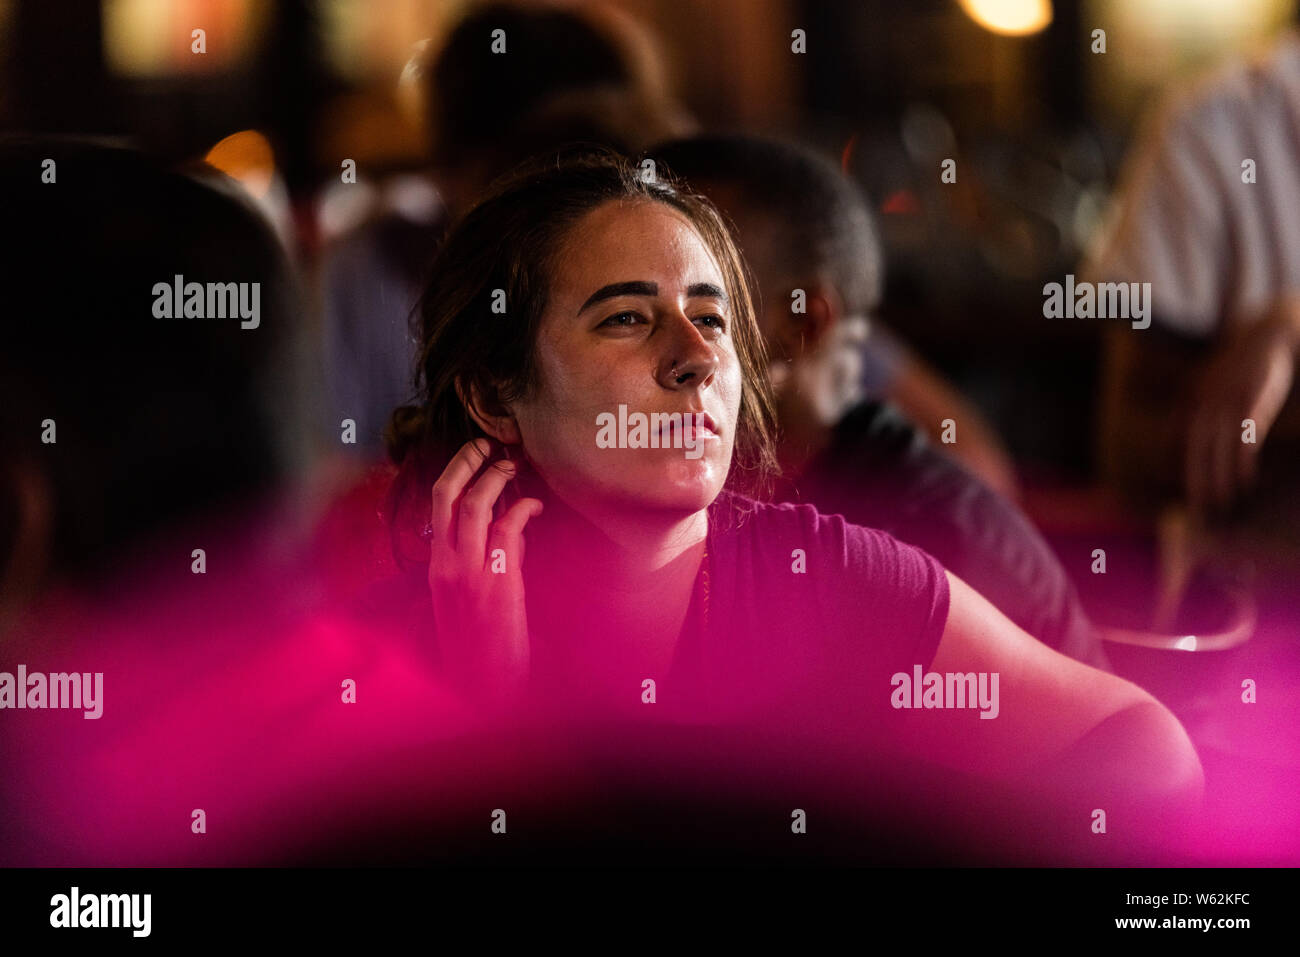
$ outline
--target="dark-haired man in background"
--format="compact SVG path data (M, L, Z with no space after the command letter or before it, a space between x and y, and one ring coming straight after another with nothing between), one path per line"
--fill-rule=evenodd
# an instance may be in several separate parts
M997 605L1012 621L1056 650L1096 667L1109 668L1099 640L1080 605L1077 592L1049 546L1019 510L951 456L930 444L923 432L882 396L867 396L863 380L872 377L871 316L881 294L882 261L870 212L858 188L831 163L798 146L745 136L704 136L665 144L649 152L656 162L714 201L732 221L760 291L759 321L770 350L781 432L779 452L786 475L777 499L810 502L826 513L839 513L857 524L886 530L901 540L924 548ZM961 407L954 406L950 418L962 421Z

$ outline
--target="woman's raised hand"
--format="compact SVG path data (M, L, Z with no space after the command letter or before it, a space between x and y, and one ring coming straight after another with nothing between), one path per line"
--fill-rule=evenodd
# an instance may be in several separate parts
M484 465L495 443L480 437L462 446L432 487L432 501L429 582L439 647L447 679L478 702L498 707L519 702L526 688L531 664L522 567L525 545L522 531L529 519L541 514L543 503L537 498L522 498L495 520L493 507L515 472L515 464L502 458Z

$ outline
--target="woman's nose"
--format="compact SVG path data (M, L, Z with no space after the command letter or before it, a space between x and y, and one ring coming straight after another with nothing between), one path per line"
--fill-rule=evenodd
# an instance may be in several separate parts
M661 374L665 385L672 387L681 386L689 383L699 386L706 384L711 378L718 365L717 351L702 335L698 327L684 313L674 317L673 328L674 334L664 358Z

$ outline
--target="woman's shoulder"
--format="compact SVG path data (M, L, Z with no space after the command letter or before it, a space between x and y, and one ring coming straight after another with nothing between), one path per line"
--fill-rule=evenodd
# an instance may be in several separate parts
M900 606L919 601L946 615L948 596L947 581L942 564L926 551L897 539L885 531L854 524L838 513L826 513L807 503L770 503L729 492L716 504L716 525L711 521L711 551L720 565L734 565L747 587L795 589L805 597L836 604L844 603Z
M761 500L742 493L724 489L717 497L709 510L711 519L719 530L728 533L746 532L750 534L788 527L799 527L812 528L816 521L824 516L812 505L805 503L782 502L778 503Z
M921 552L899 541L885 531L852 523L841 513L823 512L811 503L782 502L778 503L763 501L735 492L723 491L710 509L711 528L717 540L724 542L731 540L746 546L776 540L797 540L821 552L828 550L857 552L863 550L884 553L899 547Z
M728 494L717 508L731 522L711 531L710 563L726 613L741 631L789 630L790 650L816 648L841 663L858 660L863 648L871 651L862 661L893 670L931 662L947 621L951 595L943 566L929 554L884 532L849 522L843 515L823 513L809 503L766 503L742 495Z

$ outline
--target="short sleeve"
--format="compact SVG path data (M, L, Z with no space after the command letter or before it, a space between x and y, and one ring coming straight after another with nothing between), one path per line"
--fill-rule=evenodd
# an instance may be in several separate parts
M842 653L866 657L872 669L892 673L919 665L928 667L937 651L948 616L950 593L942 564L927 552L898 540L883 531L852 524L839 515L817 514L815 536L823 560L835 562L827 571L830 582L823 606L826 632L839 640Z
M898 540L886 532L853 524L839 514L824 514L810 504L764 505L752 534L753 574L746 574L743 589L774 620L788 622L801 648L800 657L813 668L829 665L833 671L858 674L871 681L917 665L928 666L935 654L948 616L949 588L942 564L927 552Z
M714 603L701 660L702 681L710 708L769 709L782 701L783 713L813 716L820 724L836 700L853 712L861 715L888 705L891 675L932 663L948 618L949 584L942 565L926 552L897 540L885 532L849 523L842 515L821 513L811 504L748 502L748 515L738 527L711 533L710 558Z

